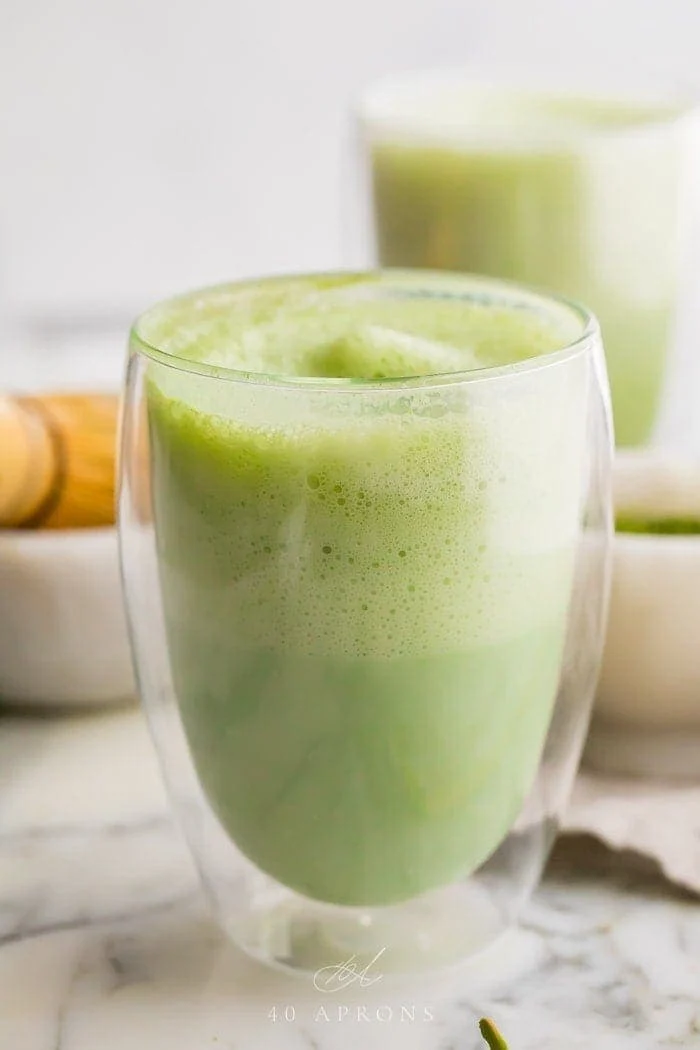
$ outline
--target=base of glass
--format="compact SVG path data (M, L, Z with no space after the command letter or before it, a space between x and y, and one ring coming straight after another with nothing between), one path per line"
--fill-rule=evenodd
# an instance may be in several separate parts
M349 908L317 903L285 889L265 878L265 891L256 893L245 914L219 911L220 921L233 941L255 960L289 971L314 975L314 983L319 987L329 981L337 989L367 968L365 981L368 985L374 977L434 971L462 962L481 951L503 933L509 923L484 886L471 882L446 887L401 904L377 908Z

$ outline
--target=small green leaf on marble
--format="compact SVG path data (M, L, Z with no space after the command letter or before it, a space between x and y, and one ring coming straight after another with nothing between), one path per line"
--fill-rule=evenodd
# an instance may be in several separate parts
M491 1050L508 1050L508 1046L505 1040L492 1020L483 1017L479 1022L479 1028L482 1036Z

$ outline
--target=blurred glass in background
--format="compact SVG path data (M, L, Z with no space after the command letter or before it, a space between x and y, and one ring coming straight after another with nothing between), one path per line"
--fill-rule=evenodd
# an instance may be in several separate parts
M596 313L604 332L618 446L647 444L655 431L675 339L675 321L690 236L694 233L698 174L694 163L700 143L700 121L694 103L669 91L649 93L648 86L585 84L540 80L524 72L434 71L383 78L364 95L359 114L370 173L375 241L372 264L465 271L532 284L584 303Z

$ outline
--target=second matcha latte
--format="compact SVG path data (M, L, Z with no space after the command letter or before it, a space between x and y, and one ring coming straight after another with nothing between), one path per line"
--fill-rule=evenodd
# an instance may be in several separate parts
M563 308L548 314L535 299L514 305L498 285L444 275L390 274L271 281L222 289L170 303L141 322L140 338L181 359L188 371L149 361L148 388L154 508L163 601L174 686L189 747L205 794L224 829L246 857L281 884L315 899L345 905L378 905L401 901L469 874L494 851L513 825L536 776L558 685L579 520L586 414L586 363L518 375L518 363L564 346L575 338L577 321ZM500 364L501 379L452 383L453 374ZM446 383L399 382L396 377L445 375ZM239 374L215 375L216 367L237 369Z
M525 282L587 303L600 320L606 349L618 445L634 446L649 441L660 405L668 351L673 340L683 247L689 128L684 107L529 93L418 79L405 90L367 107L378 255L380 265L464 270Z

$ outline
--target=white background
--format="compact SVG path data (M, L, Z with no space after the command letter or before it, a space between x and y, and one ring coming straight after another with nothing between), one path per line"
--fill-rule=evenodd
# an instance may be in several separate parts
M575 69L594 82L620 70L640 78L700 89L700 2L693 0L375 0L0 0L0 319L107 314L126 318L158 296L192 286L243 275L341 264L341 223L350 103L360 87L385 72L427 66L512 61L537 69Z
M595 77L620 68L700 84L700 4L695 0L351 0L0 0L0 294L8 308L94 304L133 307L164 292L229 276L337 264L340 252L341 153L349 103L359 87L385 71L510 57L536 66L573 65Z

